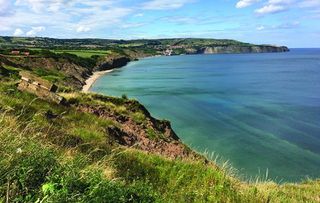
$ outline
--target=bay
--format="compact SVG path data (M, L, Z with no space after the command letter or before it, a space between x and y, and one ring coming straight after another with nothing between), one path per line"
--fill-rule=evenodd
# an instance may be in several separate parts
M251 177L262 176L267 172L269 177L278 182L299 181L307 177L314 178L320 177L320 49L294 49L286 53L239 54L195 55L145 58L139 61L129 63L126 67L121 68L99 78L92 87L91 91L109 95L120 96L125 94L140 101L157 118L170 120L175 131L183 141L194 149L200 151L214 152L230 162L246 180Z

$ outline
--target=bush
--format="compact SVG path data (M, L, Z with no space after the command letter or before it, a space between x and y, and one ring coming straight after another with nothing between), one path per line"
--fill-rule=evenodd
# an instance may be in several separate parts
M128 100L128 98L126 94L122 94L121 98L125 100Z

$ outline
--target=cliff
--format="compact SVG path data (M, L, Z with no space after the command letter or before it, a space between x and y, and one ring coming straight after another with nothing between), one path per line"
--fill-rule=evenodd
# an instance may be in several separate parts
M96 67L92 70L96 71L111 70L109 69L119 68L124 66L128 64L127 63L131 61L131 59L127 56L116 56L110 57L106 56L98 62L97 63Z
M212 39L190 38L155 39L125 40L94 39L64 39L44 38L38 37L34 38L14 37L0 37L0 53L2 48L6 49L19 48L25 49L28 48L36 48L49 49L61 51L66 50L84 50L89 49L86 47L91 47L90 49L97 51L102 50L109 50L119 56L125 56L129 58L140 58L146 56L157 55L161 55L167 50L172 50L174 54L185 54L208 53L251 53L274 52L278 52L289 51L288 47L268 45L258 45L227 39Z
M119 98L94 94L80 93L77 89L94 70L114 68L136 58L140 53L129 55L118 55L85 59L68 55L54 55L43 57L39 55L31 57L14 57L0 56L0 202L161 202L319 202L320 182L308 180L298 184L285 184L279 185L269 180L241 181L235 170L224 165L219 167L216 163L193 151L181 142L168 121L156 119L137 101L123 97ZM52 103L27 92L17 90L17 84L20 80L18 73L23 70L30 72L42 78L56 83L59 87L60 93L66 100L65 104Z
M231 45L233 46L223 46L207 47L199 49L197 53L202 54L210 54L229 53L264 53L283 52L288 52L289 50L287 47L283 46L278 47L278 46L261 45L259 46L235 46Z

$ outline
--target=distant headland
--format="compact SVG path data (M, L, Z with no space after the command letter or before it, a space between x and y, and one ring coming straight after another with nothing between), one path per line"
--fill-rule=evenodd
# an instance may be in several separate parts
M277 52L286 52L290 50L286 46L264 45L259 45L227 39L216 39L194 38L181 38L159 39L145 39L125 40L103 39L60 39L41 37L0 37L0 48L5 47L43 48L66 49L93 49L98 50L110 48L125 49L137 50L142 51L146 54L157 55L169 55L192 54L204 54L227 53L254 53Z

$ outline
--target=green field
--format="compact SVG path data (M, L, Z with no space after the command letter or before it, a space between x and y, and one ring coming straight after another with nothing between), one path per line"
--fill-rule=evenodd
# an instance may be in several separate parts
M108 54L111 54L111 51L103 50L51 50L52 52L57 53L68 53L76 55L80 57L87 58L89 58L93 56L93 55L104 56Z

